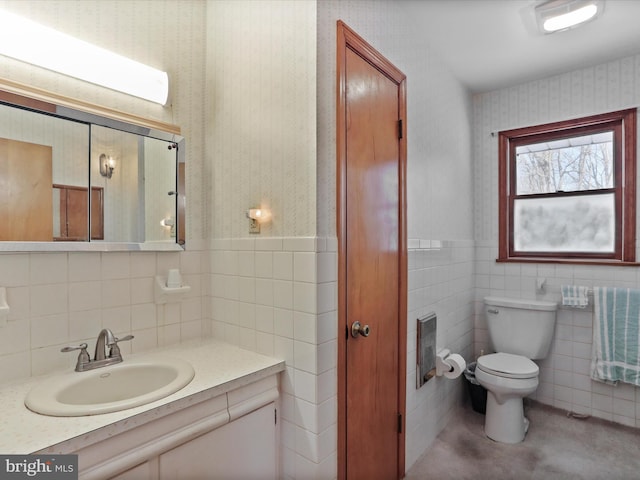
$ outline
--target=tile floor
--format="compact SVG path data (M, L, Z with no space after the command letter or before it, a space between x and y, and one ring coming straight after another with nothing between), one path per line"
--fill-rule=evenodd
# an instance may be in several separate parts
M499 444L487 438L483 433L484 415L474 412L470 406L461 409L437 438L431 447L414 465L404 478L408 480L444 479L469 480L489 479L548 480L562 479L599 480L623 480L640 479L640 430L593 418L583 419L569 418L566 412L534 402L526 402L525 413L532 423L524 442L515 445Z

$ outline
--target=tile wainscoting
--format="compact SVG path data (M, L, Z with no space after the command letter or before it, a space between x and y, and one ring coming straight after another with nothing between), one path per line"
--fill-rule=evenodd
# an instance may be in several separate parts
M470 240L440 240L410 239L408 243L408 287L407 374L406 465L407 471L431 444L449 420L457 405L464 401L466 393L463 377L453 380L437 377L427 382L420 389L416 389L416 372L417 318L433 311L437 314L437 346L449 349L462 355L467 361L471 361L473 336L474 288L473 282L474 262L474 242Z
M614 386L591 380L590 375L593 312L591 307L585 310L575 308L561 307L558 312L553 342L548 357L538 362L540 369L540 385L532 397L542 403L573 412L590 415L634 427L640 427L640 389L629 384L620 383ZM474 350L477 356L481 350L489 353L490 347L487 327L483 309L483 298L489 295L548 300L561 302L560 287L564 284L584 285L589 287L602 286L640 288L640 274L637 268L572 265L496 263L497 246L489 242L478 242L476 250L476 304ZM544 292L536 294L536 282L538 278L546 280Z
M286 360L286 369L281 376L281 461L283 478L335 478L337 462L337 376L337 238L302 237L216 239L211 242L211 305L212 331L214 336L246 349Z

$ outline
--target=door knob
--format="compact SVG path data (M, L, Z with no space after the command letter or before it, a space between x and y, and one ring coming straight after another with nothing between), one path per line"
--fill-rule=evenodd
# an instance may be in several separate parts
M354 338L358 336L358 334L362 335L364 337L368 337L370 333L370 329L369 325L364 325L364 326L358 321L357 321L352 324L351 331L351 333Z

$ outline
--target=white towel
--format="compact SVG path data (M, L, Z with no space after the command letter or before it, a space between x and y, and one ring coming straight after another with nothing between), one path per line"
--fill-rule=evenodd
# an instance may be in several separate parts
M588 287L584 286L568 285L562 285L561 289L562 297L562 305L580 308L586 308L588 305Z

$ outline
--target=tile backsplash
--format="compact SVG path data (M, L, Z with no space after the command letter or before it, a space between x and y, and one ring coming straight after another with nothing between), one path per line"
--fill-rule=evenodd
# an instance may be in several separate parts
M198 248L197 242L193 241L189 250L184 252L75 252L0 254L0 286L6 287L10 312L6 326L0 328L0 382L48 373L60 369L73 368L77 355L59 352L62 347L87 342L92 353L99 330L110 327L118 337L133 333L136 339L121 346L123 353L144 351L155 347L200 337L208 325L203 323L202 295L208 284L202 266L206 264L207 252ZM156 305L154 295L155 275L166 275L168 268L180 268L185 284L191 285L191 292L179 303Z

